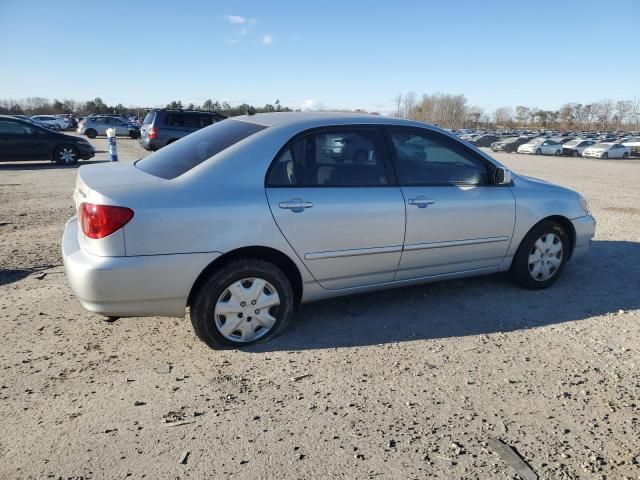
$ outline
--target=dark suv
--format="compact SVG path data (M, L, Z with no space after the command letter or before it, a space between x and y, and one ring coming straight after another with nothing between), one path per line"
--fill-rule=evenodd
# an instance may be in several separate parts
M147 150L155 151L195 131L225 119L226 116L213 112L193 111L165 109L155 109L148 112L143 121L140 131L139 143Z

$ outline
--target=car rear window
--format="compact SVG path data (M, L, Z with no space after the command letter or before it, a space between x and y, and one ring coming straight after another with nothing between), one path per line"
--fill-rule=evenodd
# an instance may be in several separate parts
M151 111L149 112L148 112L144 119L142 123L145 124L152 124L154 120L155 116L155 112Z
M197 131L161 149L142 159L138 160L135 164L141 171L166 179L173 179L185 173L206 160L248 137L268 127L238 120L224 120L208 127Z

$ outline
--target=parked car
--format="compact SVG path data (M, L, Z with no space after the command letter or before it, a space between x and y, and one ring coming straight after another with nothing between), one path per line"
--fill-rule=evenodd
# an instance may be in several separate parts
M116 136L127 136L133 138L138 138L139 134L139 129L126 120L119 117L104 115L91 115L83 119L79 122L76 132L85 135L90 138L95 138L99 135L105 136L108 128L115 128Z
M156 109L148 112L143 121L140 130L139 144L147 150L154 151L174 142L179 139L195 131L225 119L224 115L214 112L162 109Z
M37 115L30 118L38 122L43 123L48 125L54 129L59 130L66 128L67 123L64 119L50 115Z
M27 121L4 115L0 115L0 161L37 160L49 160L62 164L74 164L80 159L91 159L95 154L94 147L85 139L52 131Z
M12 115L13 117L36 125L42 128L45 128L50 130L54 130L49 124L37 121L30 117L25 115ZM57 127L55 130L58 130Z
M630 156L630 148L622 144L616 143L597 143L585 149L582 154L583 157L590 157L606 159L611 158L620 158L625 159Z
M630 137L625 139L620 142L621 143L626 147L630 148L630 154L636 155L640 155L640 136L633 136L635 137Z
M70 285L86 309L107 316L184 316L187 305L196 334L211 347L238 347L269 339L288 328L296 304L335 296L508 270L516 283L533 290L548 287L558 279L569 259L577 259L587 252L596 225L584 199L574 191L510 172L489 155L436 127L413 121L369 115L290 112L241 116L215 123L133 163L85 166L79 169L74 196L78 215L67 222L63 238L63 259ZM321 150L327 136L359 136L370 161L360 162L355 155L340 162Z
M544 155L554 155L559 156L562 152L562 144L556 141L546 138L538 137L518 147L517 153Z
M495 152L501 151L505 152L510 153L516 152L519 146L529 142L529 138L525 137L513 137L509 138L504 138L496 142L492 143L490 148Z
M594 140L582 139L574 139L570 141L563 144L562 149L562 154L566 156L578 157L582 155L583 151L590 146L594 145L596 143Z
M498 141L500 137L496 135L490 134L484 134L486 135L481 135L480 137L473 139L470 143L478 147L488 147L494 142Z

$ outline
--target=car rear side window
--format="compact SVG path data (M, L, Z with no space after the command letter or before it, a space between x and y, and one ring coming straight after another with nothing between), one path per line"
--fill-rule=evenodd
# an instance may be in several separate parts
M135 162L136 167L145 172L166 179L173 179L183 174L208 159L233 145L266 128L266 126L237 120L226 120L195 132Z
M151 111L149 112L148 112L144 119L142 123L145 124L152 124L155 118L155 112Z
M375 130L357 129L333 130L310 133L293 143L280 153L270 170L267 185L273 187L367 187L384 186L388 184L387 174Z

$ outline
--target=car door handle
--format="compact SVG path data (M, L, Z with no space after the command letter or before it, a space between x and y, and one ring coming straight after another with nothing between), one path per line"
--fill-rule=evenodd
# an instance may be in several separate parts
M426 208L427 206L435 203L435 201L431 199L427 198L422 195L420 195L415 198L412 198L408 200L409 205L414 205L419 207L420 208Z
M292 211L297 213L301 212L305 209L313 207L313 203L305 201L300 198L294 198L288 201L279 203L279 207L282 209L288 209Z

